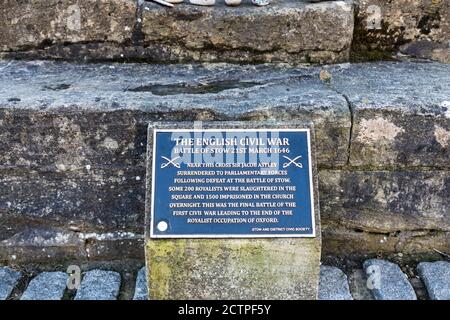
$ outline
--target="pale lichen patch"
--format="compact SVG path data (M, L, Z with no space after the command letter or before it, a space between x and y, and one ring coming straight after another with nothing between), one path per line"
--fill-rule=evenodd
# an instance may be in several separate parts
M117 141L109 137L107 137L103 142L103 147L110 150L115 150L119 148L119 145Z
M362 119L360 126L359 140L371 142L374 142L382 140L391 142L395 140L396 136L400 133L404 132L404 129L398 126L392 122L382 117L378 117L373 119Z
M449 145L450 137L450 131L447 130L441 127L442 126L435 125L434 135L437 142L444 148L445 148Z

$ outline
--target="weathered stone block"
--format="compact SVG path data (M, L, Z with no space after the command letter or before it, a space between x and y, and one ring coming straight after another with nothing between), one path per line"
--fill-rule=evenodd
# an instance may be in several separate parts
M147 242L147 265L149 269L149 293L150 299L216 299L220 300L233 299L316 299L319 275L320 245L317 239L213 239L178 239L172 240L160 239Z
M355 11L356 13L353 46L352 51L356 58L364 60L369 59L378 59L389 54L403 44L417 40L430 40L448 45L450 30L450 6L448 0L398 0L394 1L380 0L355 0Z
M419 264L417 268L420 275L426 286L429 297L434 300L450 300L450 263L443 261L433 262L435 263L427 262L423 262Z
M384 233L394 233L398 231L429 230L450 231L450 213L448 209L450 205L450 173L446 171L429 171L425 172L407 171L340 171L322 170L319 174L320 196L322 217L329 223L333 223L352 229L360 230L365 232Z
M347 277L339 268L328 266L321 266L320 271L319 296L319 300L354 300L350 292L349 285Z
M380 300L417 300L415 292L406 275L402 271L398 265L388 261L377 259L372 259L364 261L363 266L370 283L370 289L375 299Z
M0 13L0 28L4 31L0 37L0 56L7 57L40 59L44 58L82 60L121 60L128 59L158 62L192 61L221 62L227 61L248 62L265 61L334 63L348 61L353 29L353 6L350 0L311 4L300 1L289 0L279 1L261 10L247 3L237 8L229 8L222 2L211 8L180 4L170 9L151 2L124 0L79 1L75 0L28 1L7 0Z
M249 4L245 4L238 8L230 8L221 3L212 8L205 8L186 5L179 5L170 10L154 4L148 3L144 4L142 30L148 54L158 61L177 61L184 60L207 61L228 61L267 62L271 61L298 62L321 62L330 63L347 61L353 30L353 9L351 1L336 1L317 4L309 4L299 1L286 0L275 2L262 10L258 10Z
M120 287L121 283L121 276L118 272L101 270L96 269L86 272L74 299L77 300L116 300L119 294Z
M355 64L348 68L339 68L333 69L333 84L337 90L347 97L351 105L353 116L353 127L350 145L350 166L374 169L380 168L405 167L411 167L450 168L450 65L434 63L372 63L368 64Z
M11 294L14 289L17 285L19 281L22 277L22 273L14 270L8 267L0 267L0 300L6 300Z
M29 50L41 50L56 45L71 43L82 43L91 42L96 43L111 42L120 44L130 40L135 21L136 7L136 2L131 0L21 0L3 0L0 12L0 28L2 32L0 36L0 51ZM61 47L58 52L53 53L55 58L64 56L65 49Z
M21 300L61 300L64 294L69 276L65 273L61 272L43 272L31 280L21 298Z
M0 261L10 264L21 264L29 262L44 263L54 263L54 261L83 260L87 258L84 249L84 243L75 232L68 231L66 228L52 228L43 224L39 226L32 227L32 220L16 218L17 219L6 220L5 225L1 225L1 230L10 228L15 229L12 236L6 237L2 234L0 241ZM14 226L15 220L19 225L18 229ZM28 223L28 227L22 226Z
M20 239L28 233L27 228L32 225L39 229L55 228L68 233L75 232L99 234L120 231L142 234L144 203L146 128L149 122L212 120L273 121L314 120L318 167L322 169L321 194L325 226L324 250L355 252L400 251L424 252L434 248L445 251L449 245L448 216L445 212L448 184L449 154L449 66L435 63L401 63L345 64L325 68L333 75L330 82L319 81L319 68L289 67L282 65L239 65L219 64L199 65L79 64L48 62L0 61L0 185L3 192L0 203L0 241ZM7 246L2 244L0 261L12 262L31 257L49 261L58 257L87 257L86 252L73 245L49 248L45 253L40 246ZM119 256L123 251L135 254L137 250L129 251L132 239L95 240L84 240L94 257ZM340 187L346 192L360 192L364 200L360 203L351 200L333 199L341 196ZM368 183L361 182L366 171L375 171L367 174ZM411 201L411 206L402 205L400 200ZM389 177L388 171L401 171ZM349 100L352 111L344 98L344 94ZM394 198L397 190L402 199ZM352 155L347 166L349 149Z

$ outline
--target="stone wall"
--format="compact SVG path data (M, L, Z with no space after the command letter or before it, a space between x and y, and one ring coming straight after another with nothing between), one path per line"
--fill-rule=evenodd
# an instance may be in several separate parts
M107 259L142 258L146 137L147 124L154 121L221 121L228 120L257 121L314 120L315 126L324 253L343 254L407 253L424 254L436 249L446 252L450 245L450 115L450 65L434 63L396 63L344 64L325 68L332 78L320 80L320 67L292 67L281 65L184 64L180 65L112 64L82 64L47 62L0 61L0 182L2 193L0 201L0 261L11 263L33 259L42 262L76 259L94 260Z

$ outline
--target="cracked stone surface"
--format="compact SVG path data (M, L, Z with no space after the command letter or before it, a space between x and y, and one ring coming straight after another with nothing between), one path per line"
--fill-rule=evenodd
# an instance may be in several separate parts
M354 300L350 292L347 276L338 268L334 267L326 266L322 265L320 268L320 278L318 298L320 300Z
M67 285L68 275L62 272L43 272L38 275L32 279L23 295L22 294L21 300L60 300L62 299Z
M343 68L332 70L333 80L332 85L340 92L346 96L351 104L354 120L351 141L350 166L377 168L408 167L450 168L450 94L450 65L434 63L366 63L351 65L348 69Z
M377 259L372 259L364 261L363 266L369 280L371 279L372 288L369 288L375 299L380 300L417 300L415 292L406 275L402 271L399 266L389 261Z
M418 265L417 269L421 278L425 284L430 299L437 300L450 300L450 263L443 261L439 261L437 262L423 262Z
M9 297L21 278L22 278L22 274L19 272L12 269L8 267L0 267L0 300L5 300Z
M116 300L118 296L120 288L121 282L121 277L119 273L111 271L99 270L93 270L85 273L82 280L80 287L77 291L75 298L75 300Z

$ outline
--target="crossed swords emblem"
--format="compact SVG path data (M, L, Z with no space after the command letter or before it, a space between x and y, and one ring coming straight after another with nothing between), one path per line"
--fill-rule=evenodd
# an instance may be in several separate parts
M172 165L177 168L180 168L180 164L175 162L176 160L180 158L179 156L172 159L170 159L164 156L161 157L168 162L164 163L161 165L161 169L163 169L170 165Z
M292 164L299 168L303 168L303 165L300 163L296 161L301 158L302 158L301 154L300 156L298 156L293 159L290 158L286 156L282 156L290 162L287 162L283 164L283 168L286 168L292 165Z

